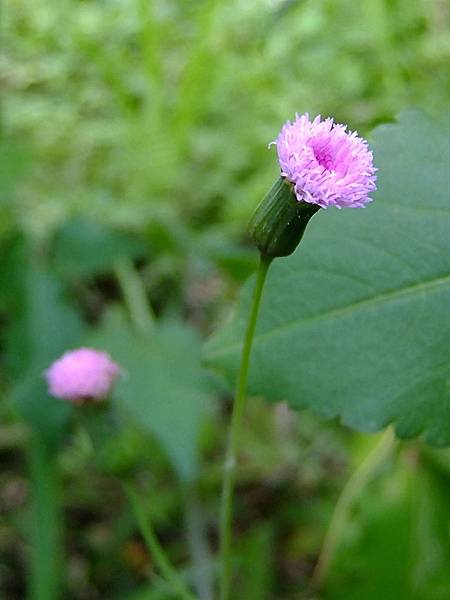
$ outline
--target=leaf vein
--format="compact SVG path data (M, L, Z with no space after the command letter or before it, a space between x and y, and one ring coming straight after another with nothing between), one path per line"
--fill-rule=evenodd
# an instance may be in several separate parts
M307 318L300 318L284 324L263 333L256 332L254 339L255 345L262 340L266 340L283 332L284 330L331 318L331 319L345 315L350 312L366 308L385 302L395 301L403 297L424 292L450 283L450 273L449 275L418 283L386 292L374 297L365 298L356 302L320 313ZM231 344L227 349L214 352L211 356L218 356L227 354L239 348L241 344Z

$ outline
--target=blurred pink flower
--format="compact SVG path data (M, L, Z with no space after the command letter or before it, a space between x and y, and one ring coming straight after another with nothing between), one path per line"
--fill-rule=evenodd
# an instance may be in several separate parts
M334 205L339 208L350 207L363 207L372 200L368 195L376 189L376 169L373 165L373 156L365 140L359 137L356 132L347 131L345 125L335 124L331 118L321 120L320 114L311 123L308 113L301 116L297 114L294 122L286 122L274 143L277 149L282 176L292 183L298 200L317 205L323 208Z
M47 369L44 374L48 384L49 393L53 396L76 403L81 403L87 400L101 401L108 396L115 382L121 371L119 365L112 361L111 357L105 352L87 348L80 348L75 350L67 352Z

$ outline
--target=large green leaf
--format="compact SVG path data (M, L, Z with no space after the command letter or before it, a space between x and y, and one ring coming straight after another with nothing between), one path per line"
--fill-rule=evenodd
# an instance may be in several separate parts
M188 480L196 477L198 465L198 436L208 407L209 383L206 371L201 366L201 347L199 338L191 328L180 323L167 323L156 328L148 338L136 335L120 313L112 315L89 343L108 351L124 370L124 375L118 384L114 395L118 405L128 413L135 422L156 437L165 449L181 477Z
M11 284L18 294L14 307L10 307L12 320L7 332L8 362L10 375L15 379L10 395L10 399L34 431L40 434L47 444L51 445L57 442L69 417L70 407L67 403L49 396L43 374L44 370L65 351L78 345L82 336L83 326L80 316L70 304L59 281L39 256L29 257L26 251L14 253L16 268L16 282L12 276Z
M450 443L450 137L450 118L433 120L421 112L409 111L400 116L398 123L380 126L374 133L375 162L379 169L379 188L374 203L364 210L321 211L313 219L300 246L292 257L275 261L269 274L256 333L248 391L276 400L286 400L295 408L310 408L327 417L339 416L346 424L363 431L375 431L394 421L399 436L410 437L423 433L430 444L445 445ZM230 379L235 378L253 283L244 288L234 319L210 341L207 347L207 360Z
M112 230L101 224L81 218L77 218L63 225L54 237L54 260L56 269L65 275L75 277L98 275L111 269L117 261L123 258L134 258L143 254L143 245L141 240L125 232Z

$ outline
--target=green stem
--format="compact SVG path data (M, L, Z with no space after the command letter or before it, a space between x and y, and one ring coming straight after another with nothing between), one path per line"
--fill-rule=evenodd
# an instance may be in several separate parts
M221 501L220 524L220 543L221 561L220 584L220 600L229 600L232 569L231 562L231 530L233 495L235 484L235 475L237 456L239 450L242 427L242 420L245 407L246 395L246 387L248 375L250 355L262 293L268 269L272 259L261 255L253 296L253 300L242 351L240 368L237 382L236 391L232 414L225 460Z
M198 600L188 589L176 570L170 562L158 540L157 536L149 519L145 512L137 495L130 487L125 485L125 490L130 502L132 509L140 530L155 562L161 574L170 586L175 594L182 600Z
M29 590L28 595L29 600L55 600L61 596L61 575L63 567L62 518L62 511L60 503L60 487L59 476L55 457L49 450L43 440L36 436L31 440L28 458L32 492L32 541Z
M363 490L373 477L380 466L387 458L395 446L395 436L392 429L388 428L377 443L353 473L342 491L334 510L311 580L311 589L318 590L322 587L327 576L337 548L348 521L349 515L355 503Z
M141 279L130 260L123 258L115 264L115 272L133 326L137 333L146 338L150 335L154 327L154 317ZM145 514L137 495L127 486L126 491L133 509L136 519L142 534L163 577L179 597L188 600L197 600L189 591L175 569L170 562L164 550L158 540L151 524Z
M115 264L115 271L118 282L133 325L141 336L147 336L152 332L154 324L153 312L149 304L144 286L140 277L130 260L123 258Z

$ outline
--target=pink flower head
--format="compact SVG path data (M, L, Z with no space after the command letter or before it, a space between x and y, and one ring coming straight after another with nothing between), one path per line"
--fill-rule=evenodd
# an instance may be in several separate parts
M281 130L275 143L281 169L281 175L294 185L295 194L298 200L326 208L333 205L339 208L350 207L363 207L372 200L368 195L376 189L376 169L373 165L373 156L365 140L359 137L356 132L350 132L345 125L337 124L330 118L323 120L318 115L311 123L308 113L300 116L297 114L294 123L287 121Z
M43 373L48 383L49 393L53 396L79 404L87 400L101 401L109 395L114 383L121 371L119 365L112 361L111 357L105 352L87 348L80 348L66 353L56 361Z

